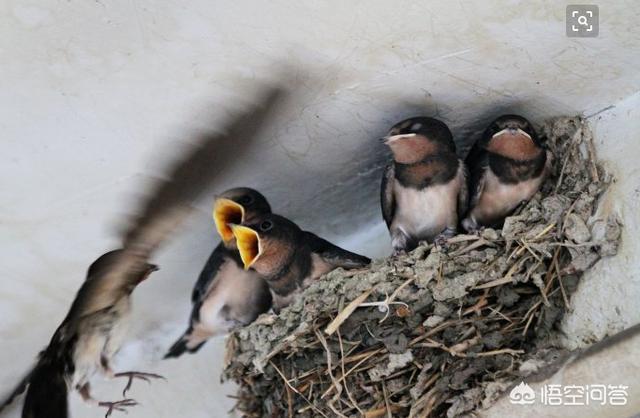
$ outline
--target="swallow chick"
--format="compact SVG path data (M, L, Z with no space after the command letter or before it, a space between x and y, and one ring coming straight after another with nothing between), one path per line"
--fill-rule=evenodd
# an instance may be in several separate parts
M470 209L461 226L468 232L473 232L482 227L493 227L500 226L506 217L522 203L526 202L536 193L551 170L552 154L544 146L530 122L521 115L503 115L491 123L479 141L474 144L466 160L470 171L469 188L471 192Z
M455 234L460 217L465 213L467 205L466 165L456 156L456 147L450 130L442 121L427 117L413 117L394 125L383 140L393 153L393 161L387 167L383 176L381 188L381 202L382 214L390 233L394 255L414 249L422 241L442 243Z
M162 376L148 373L134 372L114 373L111 367L111 361L122 345L128 326L131 307L130 296L135 287L158 269L154 264L140 263L137 268L126 272L116 271L113 267L121 255L121 250L115 250L102 255L89 268L86 279L77 294L67 315L54 334L49 344L40 354L35 366L9 398L9 402L28 386L22 413L22 418L65 418L69 416L68 395L69 390L77 390L85 401L107 409L106 417L115 410L124 411L126 407L138 404L131 398L113 402L105 402L94 400L90 393L90 379L100 371L109 377L125 377L129 380L123 392L124 397L134 378L146 380Z
M267 282L273 298L273 307L276 312L288 305L297 297L299 293L322 275L338 267L349 269L364 267L372 261L368 258L345 250L325 240L310 232L301 230L296 224L279 215L271 214L258 217L254 222L243 225L232 224L231 226L244 267L254 271Z
M215 200L213 215L217 231L222 240L211 254L197 280L192 293L192 310L187 330L172 346L164 358L178 357L185 352L196 353L210 337L228 332L232 328L239 325L246 325L252 322L261 314L269 310L272 302L271 294L265 281L254 270L245 270L237 249L235 237L229 224L252 223L258 216L271 213L271 208L265 197L257 191L249 188L234 188L225 192Z

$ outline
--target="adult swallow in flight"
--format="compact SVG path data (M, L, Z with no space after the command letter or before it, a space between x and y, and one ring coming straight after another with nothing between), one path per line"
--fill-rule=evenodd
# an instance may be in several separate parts
M383 217L390 232L394 255L411 250L421 241L442 243L455 234L460 217L465 213L467 205L467 185L465 164L456 156L456 147L451 133L447 125L436 119L425 117L414 117L394 125L384 139L384 143L390 148L393 155L393 162L388 165L383 176L381 188L381 204Z
M265 197L257 191L249 188L235 188L225 192L215 200L213 216L217 230L222 240L209 257L196 283L192 293L192 310L188 328L169 350L165 358L178 357L186 351L194 353L212 336L228 332L232 327L252 323L260 314L269 310L271 306L271 295L265 281L253 270L245 270L236 245L236 240L229 224L252 223L258 216L271 213L271 208Z
M273 214L257 217L254 222L243 225L235 224L231 226L245 268L255 270L267 283L273 297L273 307L276 312L290 304L299 293L322 275L338 267L349 269L364 267L370 263L370 259L343 249L325 240L310 232L301 230L296 224L281 216Z
M479 141L474 144L466 160L470 170L470 178L469 187L471 192L470 211L462 222L462 226L466 231L471 232L485 226L500 226L506 217L520 204L529 200L539 189L544 180L551 171L552 155L543 145L531 123L520 115L503 115L491 123Z
M68 391L77 390L85 401L107 408L107 417L114 410L120 410L137 404L133 399L110 402L95 401L90 393L90 379L99 372L109 377L128 377L129 381L123 393L124 396L131 385L133 378L147 379L162 377L158 375L136 372L114 373L111 368L111 361L122 345L130 319L131 304L130 296L135 287L158 268L154 265L146 263L141 265L139 269L129 269L124 275L114 267L124 255L122 249L106 253L95 261L89 268L86 279L76 296L67 315L54 334L48 346L41 352L34 368L12 396L16 395L28 385L22 414L22 418L66 418L68 414Z

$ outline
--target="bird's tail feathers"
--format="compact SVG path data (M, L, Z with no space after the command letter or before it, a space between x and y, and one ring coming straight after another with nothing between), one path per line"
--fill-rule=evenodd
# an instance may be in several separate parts
M34 372L35 368L31 368L29 371L21 380L16 386L7 396L3 397L0 406L0 414L6 408L13 403L14 400L25 391L29 383Z
M23 408L22 418L68 418L68 390L67 383L65 379L63 366L47 360L42 360L30 374L29 384Z
M194 332L194 328L190 327L170 348L164 358L165 359L172 358L176 358L187 352L192 354L196 352L204 345L211 335L207 335L200 333Z

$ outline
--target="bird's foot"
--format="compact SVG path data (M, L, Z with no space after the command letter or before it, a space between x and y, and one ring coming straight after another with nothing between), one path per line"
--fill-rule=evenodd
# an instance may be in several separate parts
M396 258L400 256L408 254L406 253L408 252L404 249L398 248L394 248L392 254L390 255L394 258Z
M123 391L123 397L126 397L126 393L131 387L134 379L138 379L146 381L149 383L151 382L151 379L161 379L166 380L166 378L160 375L152 373L139 372L135 371L131 371L127 372L123 372L114 374L114 377L127 377L128 381Z
M456 232L456 229L447 227L439 234L434 238L434 245L442 249L447 249L447 244L449 239L455 236Z
M446 236L442 234L438 234L434 239L434 245L439 248L443 249L447 249L447 244L449 237Z
M137 401L130 399L123 399L123 400L111 402L106 401L102 401L98 402L98 406L107 408L107 411L104 418L108 418L114 411L128 412L126 408L138 405Z
M462 228L469 234L474 234L479 236L485 228L477 223L472 217L466 217L461 223Z

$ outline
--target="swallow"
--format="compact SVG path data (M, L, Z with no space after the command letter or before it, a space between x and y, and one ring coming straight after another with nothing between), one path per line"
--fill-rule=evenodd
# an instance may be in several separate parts
M273 308L276 313L289 304L307 287L322 275L336 268L352 269L364 267L372 261L368 258L343 249L310 232L301 230L296 224L284 217L272 213L257 218L252 222L244 225L230 224L245 269L254 270L267 282L273 298Z
M271 208L265 197L257 191L249 188L235 188L225 192L215 200L213 215L217 231L222 239L211 254L197 280L192 293L192 309L188 329L170 348L165 358L178 357L185 352L196 353L210 337L225 333L235 326L250 324L261 314L269 310L272 302L271 294L265 281L253 270L245 270L237 249L235 237L229 225L251 223L260 215L271 213Z
M429 117L414 117L403 121L393 126L383 140L393 153L393 162L386 167L381 183L381 207L383 216L390 233L394 255L414 249L422 241L442 243L455 234L460 217L465 213L467 205L467 190L466 169L462 160L457 157L455 144L451 132L445 123Z
M114 410L124 411L126 407L138 404L131 398L113 402L104 402L93 399L90 393L90 379L100 371L109 377L127 377L129 380L123 392L124 397L130 387L134 378L146 380L150 378L162 378L158 375L138 372L114 373L111 367L111 361L122 345L130 318L131 305L130 298L132 291L154 271L158 269L156 265L145 263L138 270L131 269L125 274L120 274L111 268L122 255L122 250L116 250L104 254L91 265L87 273L86 279L77 294L67 315L54 334L49 344L40 354L35 366L10 397L9 401L28 386L22 413L22 418L65 418L69 416L68 391L77 390L84 400L98 406L107 408L107 417Z
M466 160L470 171L469 186L471 193L469 213L462 222L462 227L468 232L473 232L482 227L493 227L500 226L506 217L522 203L527 202L539 189L551 170L553 156L544 146L530 122L520 115L503 115L492 122L472 148Z

